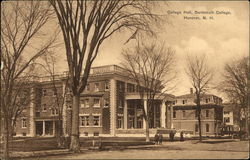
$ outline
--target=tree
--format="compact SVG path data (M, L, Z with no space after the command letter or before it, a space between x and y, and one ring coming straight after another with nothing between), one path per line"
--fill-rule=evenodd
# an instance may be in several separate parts
M65 45L70 81L70 87L73 93L72 120L71 138L70 149L75 152L79 152L79 111L80 95L85 88L92 64L99 52L100 47L106 39L115 33L124 29L129 29L134 30L138 29L151 32L149 23L152 19L156 19L157 16L151 13L151 5L147 2L143 2L131 0L113 0L105 1L107 0L91 1L84 0L70 1L68 0L64 1L50 0L51 3L56 13L63 36Z
M67 94L66 89L67 91L69 80L69 75L67 74L62 77L61 76L56 74L56 62L58 58L54 52L51 51L46 54L45 54L41 57L44 63L45 64L39 63L36 64L42 67L48 75L52 84L52 86L54 93L54 104L52 109L57 112L58 112L58 116L54 118L56 119L58 123L56 130L57 130L56 139L57 137L57 143L59 148L64 147L66 147L66 141L63 132L63 122L62 124L63 116L63 110L66 108L63 108L63 107L66 102L65 102ZM66 85L62 85L62 89L61 87L58 87L58 78L62 78L64 84Z
M240 127L242 131L243 127L247 134L248 137L249 133L248 125L249 117L248 111L249 97L249 92L248 87L249 89L249 84L248 82L250 78L249 75L249 57L244 57L237 60L233 60L225 65L223 75L223 79L220 86L220 91L224 92L230 100L231 101L236 103L238 107L239 111L238 113L242 112L242 114L240 117L241 121L240 122Z
M18 97L22 92L28 88L23 88L27 82L32 74L33 68L31 66L36 59L40 56L45 53L51 48L54 41L55 41L55 37L43 42L46 42L40 45L33 43L37 40L45 37L41 31L44 25L50 20L51 14L48 3L29 1L31 2L6 2L2 3L1 20L1 62L2 66L1 75L1 117L3 117L4 141L4 155L5 159L9 159L9 139L11 135L11 125L15 125L16 117L22 113L23 107L27 103L20 103L20 98L26 98L24 97Z
M146 135L146 141L149 141L149 120L151 115L150 112L154 106L155 100L164 95L169 88L169 84L174 80L175 76L173 68L173 64L175 59L175 52L170 48L166 48L164 44L159 45L152 43L148 45L144 43L141 45L138 44L135 48L131 49L124 50L122 53L123 57L123 66L127 71L129 76L136 84L139 88L140 102L141 107L143 111L143 117L146 123L145 129ZM144 106L144 101L147 101L146 106Z
M198 120L199 135L199 139L200 143L202 141L201 118L201 106L200 102L203 95L209 87L209 85L212 79L213 75L212 69L210 68L206 62L206 60L207 60L205 55L201 55L199 56L195 55L193 56L187 56L186 61L187 61L186 72L186 73L189 78L193 88L195 89L195 93L196 99L195 101L196 105L196 109Z

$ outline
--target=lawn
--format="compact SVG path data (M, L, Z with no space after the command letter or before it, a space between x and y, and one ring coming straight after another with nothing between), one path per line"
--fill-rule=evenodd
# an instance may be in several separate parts
M45 159L247 159L249 155L249 146L248 141L233 141L223 142L219 143L219 142L211 144L212 143L195 143L198 141L193 141L189 140L184 142L164 142L163 145L155 145L136 147L132 147L125 149L115 149L100 151L84 151L83 153L60 156L60 155L56 156L52 156L42 157Z

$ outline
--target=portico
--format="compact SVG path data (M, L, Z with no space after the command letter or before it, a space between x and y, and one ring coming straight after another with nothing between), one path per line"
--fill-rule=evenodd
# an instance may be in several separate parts
M35 129L36 136L55 136L56 130L56 121L54 120L37 120L35 121L35 125L36 131Z
M147 111L147 101L145 97L143 101L144 104L142 105L142 100L140 99L140 95L136 93L128 93L125 95L124 106L123 111L118 113L117 116L117 133L130 132L133 130L136 130L136 133L140 133L139 130L143 131L142 134L146 128L146 122L144 118L143 117L143 109L143 105L146 113ZM157 97L154 101L154 105L151 107L149 113L148 111L149 117L149 127L152 131L152 129L161 128L171 128L170 122L171 116L171 112L170 114L173 99L169 96L155 96ZM122 120L122 125L118 125L121 123Z

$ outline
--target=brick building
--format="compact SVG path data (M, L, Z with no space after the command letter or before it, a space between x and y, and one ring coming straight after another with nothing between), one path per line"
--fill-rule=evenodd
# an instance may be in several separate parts
M140 108L140 97L138 93L138 86L135 85L134 81L127 77L122 67L114 65L107 65L109 66L96 67L92 68L90 74L87 85L80 98L79 128L80 136L91 136L95 135L106 136L139 136L145 134L145 122L142 116L142 108ZM30 86L30 96L31 102L19 118L16 124L15 131L16 136L55 136L57 131L58 123L61 122L63 127L63 133L66 135L70 135L72 111L72 95L70 90L65 87L66 83L66 75L56 75L54 83L53 84L50 77L34 78ZM170 128L172 123L171 118L172 106L174 99L174 95L164 95L155 100L155 104L150 113L150 119L149 123L152 134L156 127ZM61 106L63 106L61 110L55 106Z
M192 87L190 90L190 94L183 95L176 97L175 104L173 107L173 128L177 129L178 130L185 130L192 131L194 135L195 134L198 134L198 121L196 109L196 105L195 101L196 97L194 93ZM222 99L214 95L210 94L206 94L201 96L201 119L202 135L212 135L217 134L219 133L223 123L223 112Z

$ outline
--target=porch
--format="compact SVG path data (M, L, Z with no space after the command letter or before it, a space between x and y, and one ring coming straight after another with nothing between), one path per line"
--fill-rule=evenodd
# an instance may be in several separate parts
M35 123L35 135L39 137L39 136L46 137L54 137L56 135L57 129L55 128L58 128L58 120L36 120Z

